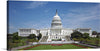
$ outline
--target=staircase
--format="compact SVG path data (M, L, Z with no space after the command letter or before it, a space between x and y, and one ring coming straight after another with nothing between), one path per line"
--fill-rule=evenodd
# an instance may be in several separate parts
M41 40L38 42L46 42L48 38L48 36L43 36Z
M70 36L65 36L66 41L71 41Z

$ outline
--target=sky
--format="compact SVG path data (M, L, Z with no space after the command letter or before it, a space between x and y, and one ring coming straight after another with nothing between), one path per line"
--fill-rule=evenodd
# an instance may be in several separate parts
M55 16L56 10L57 8L58 14L60 16L62 23L63 27L66 28L76 29L77 28L90 28L94 31L100 32L99 29L100 31L100 25L99 27L100 23L100 3L91 3L75 2L52 2L36 1L8 1L7 7L8 9L8 29L9 33L19 32L18 31L18 29L21 28L31 28L38 29L49 28L51 27L51 23L54 16Z

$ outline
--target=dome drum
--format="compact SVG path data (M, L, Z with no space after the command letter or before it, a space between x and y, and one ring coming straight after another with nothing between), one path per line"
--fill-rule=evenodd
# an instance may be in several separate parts
M62 23L60 18L57 13L57 12L56 10L56 14L53 19L51 24L51 28L62 28Z

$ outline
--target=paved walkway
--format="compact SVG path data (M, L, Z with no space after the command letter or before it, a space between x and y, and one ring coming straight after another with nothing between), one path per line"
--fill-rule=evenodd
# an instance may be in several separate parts
M90 45L86 44L78 43L78 44L87 46L95 48L97 48L97 46ZM99 48L100 48L100 47L99 46Z
M11 51L17 50L23 48L27 47L32 46L32 44L28 44L30 45L21 46L14 48L11 49Z

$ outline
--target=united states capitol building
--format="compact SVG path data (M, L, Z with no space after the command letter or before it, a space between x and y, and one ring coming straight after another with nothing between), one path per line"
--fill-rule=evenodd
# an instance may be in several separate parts
M41 37L40 42L50 42L54 40L55 39L61 39L61 41L70 41L71 33L75 32L73 31L78 31L82 33L89 33L89 36L92 36L92 32L91 28L81 28L73 29L63 28L62 25L61 19L57 12L57 9L56 12L55 16L54 16L51 24L51 28L45 29L40 29L26 28L20 28L18 31L18 35L21 36L25 37L30 35L31 34L35 34L37 37L40 32L42 35L42 39Z

